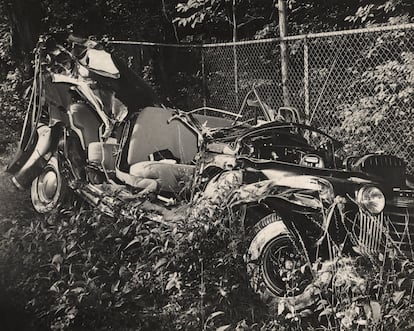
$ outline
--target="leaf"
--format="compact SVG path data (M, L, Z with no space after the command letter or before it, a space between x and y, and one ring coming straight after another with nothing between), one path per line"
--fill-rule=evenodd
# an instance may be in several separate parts
M131 226L132 225L129 225L123 229L122 230L122 234L125 236L128 232Z
M55 284L54 284L50 287L49 291L55 292L58 293L59 291L59 289L57 285Z
M52 260L52 264L61 264L63 261L63 259L61 255L59 254L57 254L53 256Z
M328 301L324 299L323 299L319 300L319 301L317 305L317 309L316 307L317 310L321 310L325 308L328 304Z
M61 255L59 254L57 254L53 256L52 260L52 264L56 269L59 273L60 272L62 261L63 263L63 259Z
M403 297L405 293L405 289L404 291L398 291L393 293L392 299L395 304L398 305Z
M229 324L227 325L221 326L216 329L216 331L223 331L230 330L231 325Z
M73 257L79 254L81 252L77 251L72 251L71 253L67 255L66 259L68 260Z
M85 289L81 287L77 287L69 291L76 294L79 294L85 291Z
M155 271L161 267L169 261L165 258L161 258L161 260L160 258L154 267L154 271Z
M332 315L333 313L333 309L330 307L328 307L324 309L319 315L319 317L321 317L327 315Z
M285 309L285 305L283 300L279 301L278 305L278 309L277 314L279 316L283 313Z
M59 280L61 281L56 281L50 288L49 290L57 293L60 291L59 286L59 284L63 284L63 281Z
M113 293L117 292L120 284L120 280L117 280L117 283L116 281L113 285L112 283L111 289L111 293Z
M119 277L122 277L125 273L126 271L127 273L127 268L125 266L121 266L119 269L118 273Z
M406 279L404 278L399 278L397 281L398 286L400 289L402 285Z
M167 284L166 286L166 290L169 290L173 288L173 286L174 288L176 284L176 280L174 279L170 279Z
M371 309L372 313L372 319L374 323L378 323L382 319L381 306L377 301L371 301L370 304Z
M224 312L222 311L219 311L215 312L209 315L208 319L212 319L218 316L223 315L224 315Z
M368 324L367 320L363 319L359 319L355 322L359 325L364 326L368 325Z
M207 319L206 320L205 325L207 325L209 321L210 321L217 317L218 316L226 314L222 311L217 311L209 315Z
M302 274L305 274L307 266L307 264L305 264L301 266L300 270Z
M181 287L180 274L176 272L172 273L174 274L170 274L169 279L169 280L166 286L166 290L171 290L169 289L175 288L179 290L180 290Z
M123 249L126 250L133 245L140 242L140 239L138 238L133 239L129 244L128 242L128 245Z
M300 317L304 318L312 315L313 313L314 312L309 309L306 309L304 310L299 313Z

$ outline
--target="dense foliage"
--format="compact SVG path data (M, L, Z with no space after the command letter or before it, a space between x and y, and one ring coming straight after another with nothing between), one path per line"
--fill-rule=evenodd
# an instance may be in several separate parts
M11 53L11 46L10 42L11 38L9 27L5 20L5 15L2 16L0 10L0 99L1 105L0 114L0 124L2 128L0 135L0 153L4 153L9 145L17 140L19 129L22 123L24 108L25 103L21 97L24 87L21 71L17 68L16 63L13 59Z
M30 84L31 70L31 52L37 40L38 34L50 31L71 30L77 35L86 36L93 35L99 38L105 36L126 40L145 40L157 42L195 42L220 40L231 40L233 36L233 11L237 26L237 39L246 39L273 37L278 35L278 14L277 1L265 0L238 0L233 2L225 0L163 0L117 1L113 0L71 1L41 0L7 0L0 4L0 99L2 103L2 127L6 128L0 136L0 149L11 141L15 140L21 125L26 89ZM376 24L410 22L413 16L414 5L411 1L401 0L387 0L375 1L365 0L339 1L302 1L288 0L288 25L290 34L340 29ZM185 63L176 60L185 58L179 51L161 49L153 52L151 63L137 70L152 81L163 101L183 107L194 104L192 97L201 97L200 93L195 93L191 87L201 84L200 73L197 64ZM170 68L178 68L174 73ZM201 60L196 56L193 61Z
M359 327L368 330L386 327L392 329L411 328L414 324L412 283L414 275L414 266L406 260L398 259L393 248L389 247L378 259L359 258L355 259L342 257L338 252L331 262L317 262L311 265L315 279L313 285L319 290L319 298L311 309L296 311L291 300L264 305L249 287L243 257L248 239L240 225L227 211L224 198L220 194L204 200L193 206L183 206L174 212L181 217L166 222L161 215L141 211L141 204L133 203L126 207L123 215L115 219L108 218L78 204L72 210L63 210L45 219L38 219L26 222L3 221L2 227L5 232L0 241L1 276L0 281L3 291L14 296L16 303L23 305L39 319L27 329L78 330L274 330L299 330L323 328L327 330L352 330Z
M414 102L414 90L411 82L414 72L414 52L402 52L400 59L386 62L365 70L357 81L356 79L348 90L354 90L350 93L359 93L358 99L354 97L354 101L341 104L339 114L342 121L342 129L346 134L357 138L347 147L357 151L374 150L392 151L396 153L405 146L400 146L399 141L404 141L408 149L399 154L409 161L412 156L414 143L411 130L410 113L411 106ZM403 139L398 140L402 135ZM381 145L377 144L382 141Z

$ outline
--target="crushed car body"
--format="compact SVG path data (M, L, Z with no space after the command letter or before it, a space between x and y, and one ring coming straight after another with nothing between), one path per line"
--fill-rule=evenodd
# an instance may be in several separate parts
M340 142L322 131L305 124L298 111L287 106L274 111L263 102L255 88L247 94L238 114L208 107L187 111L168 108L158 104L152 90L125 65L96 42L72 37L65 38L60 42L49 36L41 38L36 49L35 71L31 97L18 152L8 169L16 186L30 189L33 206L39 213L47 213L58 208L72 191L107 215L114 216L118 206L128 200L151 198L161 205L173 205L189 199L193 205L201 199L225 196L229 210L242 224L248 242L245 260L252 289L264 298L295 300L297 310L308 305L318 292L311 285L312 275L311 264L319 259L330 259L334 253L376 256L391 245L398 254L414 259L412 244L414 237L414 178L406 173L405 161L395 156L378 153L347 157L342 154ZM112 194L108 194L108 186L112 187Z

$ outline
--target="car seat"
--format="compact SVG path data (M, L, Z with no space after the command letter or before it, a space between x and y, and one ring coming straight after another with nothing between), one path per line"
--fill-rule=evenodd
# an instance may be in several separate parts
M195 156L198 150L198 146L197 135L183 123L178 120L167 122L173 115L174 110L154 107L148 107L142 110L135 122L130 138L128 150L127 162L129 166L129 175L135 177L135 181L126 181L138 183L137 178L152 179L157 182L159 188L163 191L175 192L181 189L182 183L192 176L195 167L191 163ZM169 161L162 160L154 161L150 161L150 156L165 150L170 152L163 155L172 155ZM180 159L180 163L176 162Z

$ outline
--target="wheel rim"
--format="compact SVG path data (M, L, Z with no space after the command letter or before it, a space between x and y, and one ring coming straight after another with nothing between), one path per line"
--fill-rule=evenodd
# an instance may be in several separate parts
M59 173L58 162L56 157L52 157L47 164L43 170L42 174L37 177L32 183L31 194L31 198L33 206L36 211L40 213L47 213L56 208L61 201L62 201L62 197L64 186L61 175Z
M264 250L262 262L263 272L263 277L266 284L270 291L279 296L282 295L294 296L303 292L306 287L312 281L312 276L305 257L295 246L290 237L286 235L275 239L267 244Z

